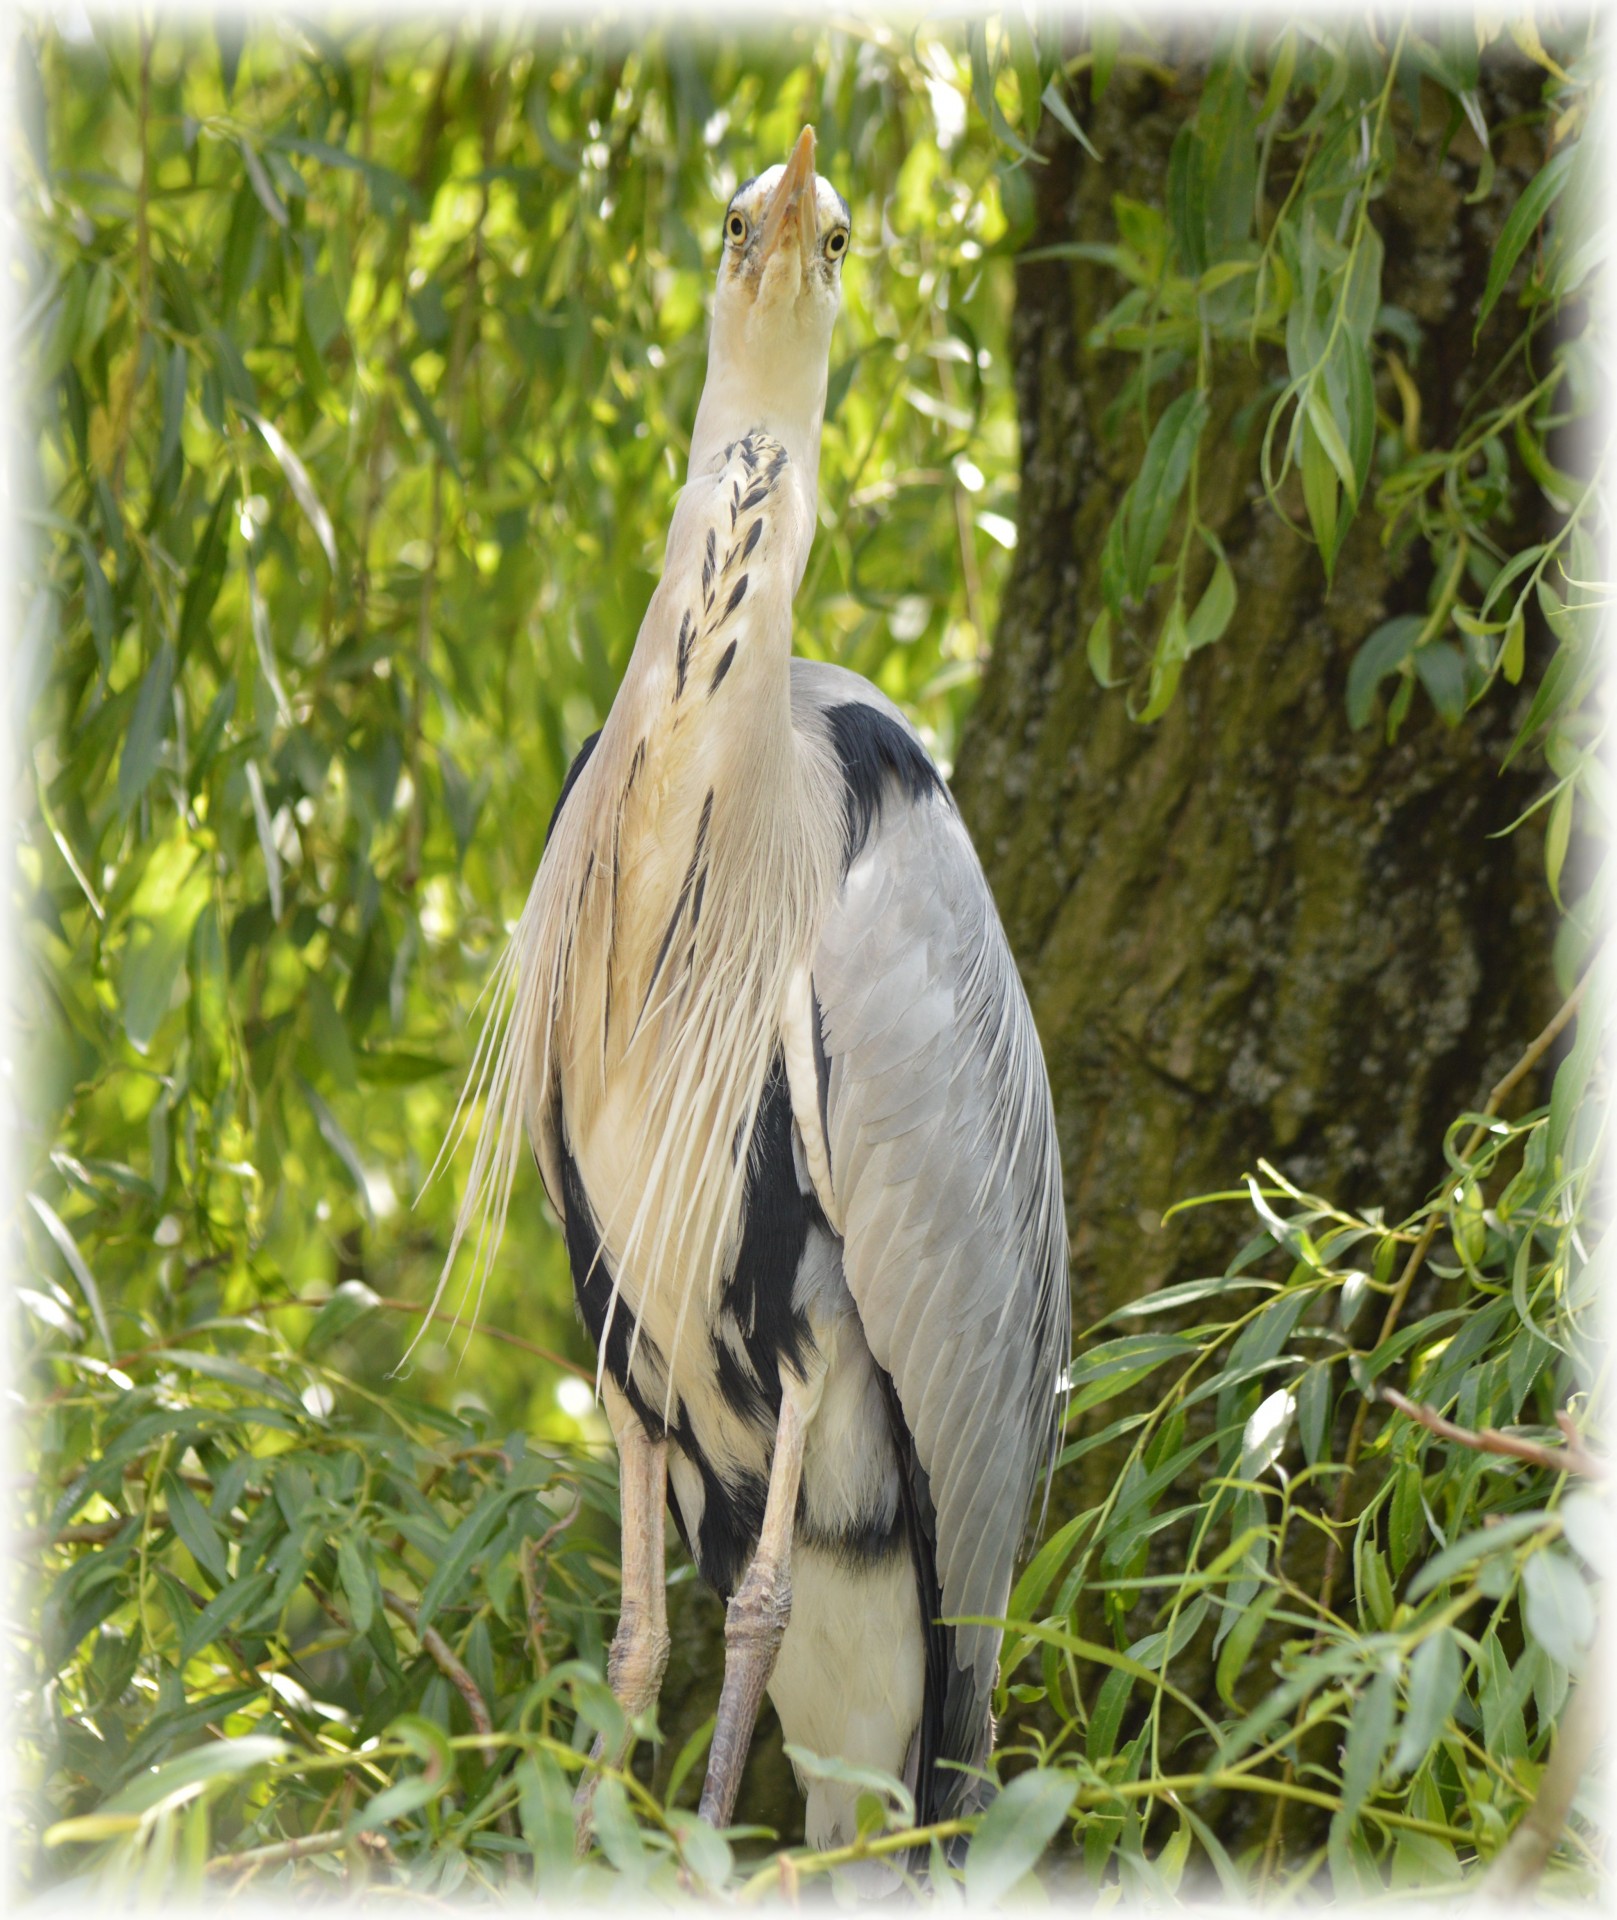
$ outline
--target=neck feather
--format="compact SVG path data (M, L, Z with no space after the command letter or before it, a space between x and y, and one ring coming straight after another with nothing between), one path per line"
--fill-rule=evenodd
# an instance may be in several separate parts
M731 357L715 349L693 430L688 473L691 482L714 471L725 457L727 449L749 433L761 430L777 440L786 450L790 464L788 477L805 510L801 518L811 537L817 510L818 469L828 373L823 355L807 362L798 359L772 371L758 366L752 355Z

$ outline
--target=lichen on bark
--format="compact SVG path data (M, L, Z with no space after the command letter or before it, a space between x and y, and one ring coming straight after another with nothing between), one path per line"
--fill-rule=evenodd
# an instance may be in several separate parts
M1258 470L1261 412L1248 407L1271 368L1231 363L1207 434L1202 509L1229 552L1241 600L1230 632L1188 664L1173 706L1150 727L1131 720L1123 691L1099 687L1086 660L1084 637L1099 606L1100 538L1139 457L1135 433L1108 444L1099 424L1127 369L1085 339L1117 288L1096 265L1043 259L1019 267L1013 356L1024 440L1020 540L993 652L952 781L1022 966L1046 1049L1063 1141L1078 1325L1229 1250L1230 1223L1197 1215L1163 1230L1160 1215L1177 1200L1227 1184L1265 1154L1305 1185L1392 1210L1415 1206L1441 1171L1444 1124L1478 1097L1551 1010L1552 910L1533 833L1497 838L1537 792L1533 770L1500 768L1520 714L1504 689L1452 729L1419 704L1394 743L1349 725L1343 692L1352 653L1384 618L1425 603L1421 553L1391 561L1368 503L1348 536L1329 589L1319 557L1264 501ZM1458 157L1438 163L1436 133L1413 128L1377 220L1419 245L1388 248L1388 291L1428 329L1433 349L1415 369L1431 434L1451 429L1464 396L1453 341L1469 337L1498 215L1463 205ZM1088 122L1104 161L1098 166L1064 136L1046 139L1028 250L1109 236L1111 195L1159 196L1167 150L1190 100L1141 71L1119 72Z

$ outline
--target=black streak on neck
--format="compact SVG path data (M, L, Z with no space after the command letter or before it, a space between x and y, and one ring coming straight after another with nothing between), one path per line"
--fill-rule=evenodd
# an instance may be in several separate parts
M712 675L709 686L709 695L715 692L726 676L733 662L737 649L737 642L732 640L727 647Z
M547 846L572 790L600 739L599 729L585 740L570 766L566 774L546 831L545 842Z
M647 987L639 1018L643 1021L680 923L691 900L699 878L705 883L705 871L703 864L714 799L713 789L709 789L704 802L692 854L682 884L679 896L662 940ZM698 909L701 896L697 892Z
M677 642L676 659L676 700L681 696L686 682L691 652L695 636L695 629L690 612L686 610L682 616Z

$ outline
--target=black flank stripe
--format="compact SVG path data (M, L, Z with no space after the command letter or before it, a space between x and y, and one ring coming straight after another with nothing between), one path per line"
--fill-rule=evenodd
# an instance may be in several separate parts
M632 1375L629 1364L633 1316L620 1298L607 1323L614 1278L602 1254L595 1215L566 1135L565 1122L558 1102L554 1112L554 1135L560 1147L564 1231L577 1304L583 1324L598 1352L604 1347L606 1372L623 1392L649 1433L659 1437L663 1429L661 1415L653 1410ZM640 1349L650 1367L660 1370L663 1359L649 1335L641 1334Z
M806 1317L792 1306L792 1291L810 1227L810 1209L798 1183L791 1136L792 1113L783 1057L777 1053L763 1092L749 1153L741 1240L734 1271L720 1303L739 1327L746 1355L766 1399L771 1427L780 1409L780 1367L783 1362L800 1375L811 1338Z
M726 1602L732 1596L751 1557L761 1531L767 1488L762 1476L744 1475L736 1482L723 1480L699 1447L687 1411L681 1401L669 1436L697 1469L703 1484L703 1509L696 1540L690 1543L701 1575ZM675 1505L682 1535L687 1532Z
M749 1426L761 1427L769 1423L769 1410L761 1384L734 1352L726 1339L717 1333L711 1343L715 1371L720 1392L732 1411Z
M703 568L703 585L704 593L709 591L716 563L716 536L714 530L710 528L707 535Z
M710 695L718 688L732 665L737 649L737 641L732 641L726 649L712 675L709 688ZM745 587L744 576L740 586Z
M761 518L754 522L750 529L742 549L741 556L744 561L750 555L760 539L763 529L763 522Z
M735 611L746 594L749 576L744 573L739 578L732 591L721 619L728 619Z
M768 497L771 490L767 484L761 484L753 487L741 504L740 511L745 512L753 510L764 502Z
M866 1510L834 1532L824 1532L814 1527L808 1512L806 1496L800 1491L794 1540L813 1545L830 1554L844 1567L856 1571L908 1551L908 1533L902 1497L895 1505L893 1512L885 1515L878 1510Z
M916 1786L917 1819L922 1825L935 1821L949 1793L964 1777L952 1768L941 1772L936 1765L938 1758L972 1759L970 1750L952 1754L945 1744L945 1708L955 1632L941 1624L941 1593L936 1567L935 1516L927 1473L921 1464L891 1377L877 1367L892 1440L899 1461L900 1505L914 1569L925 1646L924 1688Z

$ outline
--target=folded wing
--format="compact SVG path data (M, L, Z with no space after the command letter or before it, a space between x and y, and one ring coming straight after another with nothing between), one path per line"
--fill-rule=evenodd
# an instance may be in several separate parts
M890 1377L918 1470L917 1512L930 1520L937 1602L944 1617L1002 1615L1034 1485L1056 1438L1070 1338L1067 1246L1059 1161L1048 1082L1032 1016L978 861L952 801L899 714L862 682L816 668L811 686L844 773L849 865L813 958L811 1019L816 1023L821 1127L846 1276L874 1356ZM965 1625L943 1634L943 1658L929 1659L929 1718L937 1729L935 1759L982 1763L999 1632ZM928 1800L948 1798L946 1774Z

